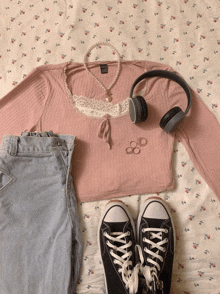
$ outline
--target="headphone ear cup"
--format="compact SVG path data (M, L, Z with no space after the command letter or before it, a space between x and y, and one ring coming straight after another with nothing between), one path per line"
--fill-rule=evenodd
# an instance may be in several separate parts
M179 107L175 107L171 109L162 117L162 118L160 122L160 127L165 131L168 133L172 132L179 124L182 120L184 118L185 114Z
M148 116L148 111L147 104L145 100L142 96L135 96L137 97L130 98L129 103L129 111L130 117L133 123L138 123L142 122L146 120Z

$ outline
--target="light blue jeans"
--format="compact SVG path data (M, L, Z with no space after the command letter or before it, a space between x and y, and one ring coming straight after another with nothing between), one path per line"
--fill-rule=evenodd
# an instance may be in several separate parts
M70 135L55 135L52 131L37 133L24 132L19 136L4 135L0 146L0 294L71 294L75 293L78 279L82 253L82 246L77 208L71 172L71 159L74 147L75 137Z

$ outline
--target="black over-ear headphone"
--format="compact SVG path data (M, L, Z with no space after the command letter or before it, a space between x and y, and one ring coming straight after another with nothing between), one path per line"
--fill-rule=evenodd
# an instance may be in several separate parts
M141 75L135 80L133 84L130 92L129 107L129 111L130 117L133 123L137 123L142 122L146 120L148 115L148 111L147 104L145 100L142 96L137 96L133 97L133 91L136 85L145 78L149 78L158 76L170 79L181 85L187 95L188 103L187 107L184 113L180 107L175 107L169 110L162 118L160 122L160 127L168 133L172 132L179 124L189 111L190 110L192 98L190 89L188 85L185 80L178 75L174 73L164 70L152 70L145 73Z

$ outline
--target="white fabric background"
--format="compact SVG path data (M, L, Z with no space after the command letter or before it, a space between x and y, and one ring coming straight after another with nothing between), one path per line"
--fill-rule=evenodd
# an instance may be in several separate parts
M44 64L60 63L71 60L81 63L88 48L97 42L107 41L117 48L123 58L128 60L135 59L149 60L168 64L181 74L193 89L199 92L201 97L207 106L220 122L220 36L219 32L220 22L220 0L188 0L175 1L169 0L158 1L154 0L117 0L113 1L91 0L28 0L5 0L0 2L0 97L2 97L18 83L35 67ZM176 228L177 240L173 273L172 294L220 294L220 203L202 178L195 169L186 151L180 143L176 143L173 154L173 171L176 182L176 187L174 191L161 193L160 197L166 201L170 208ZM77 293L105 293L104 278L96 238L99 218L106 201L98 201L87 203L79 203L79 209L84 246L83 263ZM147 194L121 198L128 206L136 220L140 204L149 196L155 194ZM104 50L93 49L89 62L96 59L105 60L114 58L107 46Z

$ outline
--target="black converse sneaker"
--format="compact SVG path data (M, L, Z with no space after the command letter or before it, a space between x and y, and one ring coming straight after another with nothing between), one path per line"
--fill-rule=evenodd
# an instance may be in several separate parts
M107 294L133 294L137 293L138 285L138 277L139 267L135 265L135 227L134 222L126 206L122 201L116 200L112 200L106 205L101 218L98 233L98 242L103 263L105 278L105 282Z
M146 200L141 207L137 222L137 238L139 245L137 245L140 261L140 271L144 280L144 286L143 293L152 294L169 294L171 285L172 271L174 255L175 241L175 236L174 227L171 216L168 209L162 199L155 196Z

